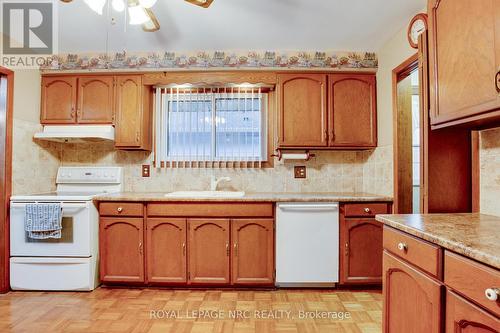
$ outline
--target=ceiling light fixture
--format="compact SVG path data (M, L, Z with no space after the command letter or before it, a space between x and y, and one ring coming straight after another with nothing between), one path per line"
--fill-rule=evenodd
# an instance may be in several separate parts
M125 5L124 0L112 0L112 6L115 11L119 12L123 12L125 8Z
M84 0L84 1L89 7L92 10L98 14L101 15L103 14L103 9L105 5L106 1L107 0Z
M208 8L211 4L214 1L212 0L185 0L185 1L196 5L204 8Z
M150 8L154 6L157 1L158 0L139 0L139 4L143 7L146 8Z
M152 11L148 8L146 8L144 9L149 18L151 18L142 25L142 29L147 32L152 32L157 31L160 29L160 25L156 17Z

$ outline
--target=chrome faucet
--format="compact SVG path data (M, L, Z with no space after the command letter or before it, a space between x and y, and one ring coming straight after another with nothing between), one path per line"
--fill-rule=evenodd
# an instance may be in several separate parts
M222 177L218 178L214 175L211 176L210 189L212 191L217 191L218 184L222 181L229 181L232 179L229 177Z

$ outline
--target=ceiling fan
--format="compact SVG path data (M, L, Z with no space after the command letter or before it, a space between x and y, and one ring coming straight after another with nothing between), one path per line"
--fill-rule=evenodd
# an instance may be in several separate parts
M153 7L157 0L109 0L113 9L118 12L123 12L127 7L129 19L129 24L134 25L142 25L143 30L149 32L159 31L160 25L151 8ZM103 10L107 0L83 0L93 11L100 15L103 15ZM204 8L208 8L214 0L184 0L187 2ZM60 0L65 3L69 3L74 0Z

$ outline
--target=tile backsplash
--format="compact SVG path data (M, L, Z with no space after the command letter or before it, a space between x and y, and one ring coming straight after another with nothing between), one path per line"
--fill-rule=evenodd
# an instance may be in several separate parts
M489 214L493 215L500 216L500 128L488 130L480 132L480 209L481 213Z

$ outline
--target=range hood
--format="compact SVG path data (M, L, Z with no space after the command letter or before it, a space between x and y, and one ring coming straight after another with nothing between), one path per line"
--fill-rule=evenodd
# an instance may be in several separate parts
M76 143L81 142L106 141L114 141L115 137L115 131L113 125L44 125L42 132L36 133L34 136L35 139L52 141L57 142L67 142Z

